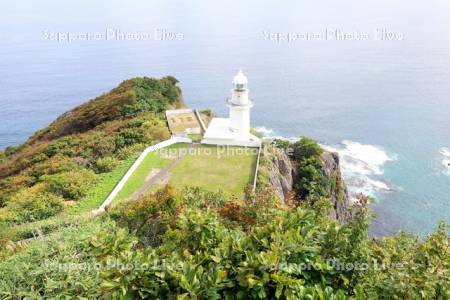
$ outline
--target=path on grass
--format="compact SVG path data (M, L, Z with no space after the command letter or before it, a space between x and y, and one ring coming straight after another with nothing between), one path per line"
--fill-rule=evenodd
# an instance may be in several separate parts
M141 196L147 192L155 183L162 182L169 179L170 175L170 172L174 166L186 156L189 151L183 151L183 155L179 155L170 162L166 167L161 170L156 174L152 176L148 176L143 186L133 193L127 200L137 200ZM190 144L188 148L189 149L196 147L200 144ZM149 170L149 174L151 174L152 170Z

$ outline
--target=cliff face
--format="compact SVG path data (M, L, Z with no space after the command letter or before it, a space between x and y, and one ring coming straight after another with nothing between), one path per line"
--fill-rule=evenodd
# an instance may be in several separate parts
M293 192L293 187L297 179L296 162L282 151L271 145L265 145L261 158L257 185L258 191L268 187L273 190L280 199L280 201L284 201L289 194ZM349 211L351 205L349 200L347 188L341 174L340 167L339 157L337 153L327 152L323 152L320 157L322 164L321 171L324 176L326 184L325 189L333 208L330 212L330 216L335 219L345 222L351 218Z
M329 181L328 192L333 208L331 211L331 217L338 220L343 221L348 221L351 217L349 210L351 204L349 199L347 187L342 177L340 169L339 155L334 152L325 152L321 154L321 159L323 163L322 171L325 176Z
M269 188L273 190L280 199L283 202L291 190L292 192L295 174L295 169L290 159L284 152L279 150L271 145L265 145L261 156L257 184L257 189L261 190L265 188Z

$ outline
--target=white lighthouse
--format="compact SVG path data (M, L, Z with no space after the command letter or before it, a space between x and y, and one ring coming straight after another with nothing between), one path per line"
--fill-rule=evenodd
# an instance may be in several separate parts
M234 77L232 82L233 86L231 99L227 100L227 104L229 108L230 122L230 126L232 131L236 133L239 140L248 140L250 137L250 110L253 106L253 104L249 99L248 81L247 77L243 74L242 70L238 70L240 71Z
M241 70L239 70L232 80L232 85L231 98L227 99L226 103L229 108L229 118L213 118L204 135L202 143L207 144L244 146L253 147L259 147L261 143L260 139L250 133L250 112L253 105L249 98L248 80Z

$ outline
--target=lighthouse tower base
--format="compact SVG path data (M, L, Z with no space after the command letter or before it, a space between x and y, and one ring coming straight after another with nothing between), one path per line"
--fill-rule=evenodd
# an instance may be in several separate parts
M235 146L252 147L260 147L262 141L257 137L249 133L247 139L242 139L239 133L233 130L231 125L231 119L227 118L214 118L210 123L205 134L201 142L202 144Z

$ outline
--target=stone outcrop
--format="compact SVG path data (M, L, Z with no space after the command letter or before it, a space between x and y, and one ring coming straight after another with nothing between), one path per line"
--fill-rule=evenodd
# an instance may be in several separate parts
M288 195L292 192L296 177L296 162L290 159L288 155L282 151L271 145L265 145L262 154L259 169L257 185L257 190L262 190L269 187L280 199L280 201L284 201ZM330 212L331 217L344 222L348 221L351 217L349 210L351 205L348 194L347 188L342 176L340 169L339 154L331 152L323 152L320 157L323 164L322 168L322 172L326 179L327 186L325 187L333 208Z
M325 175L329 182L328 191L331 203L332 201L333 210L331 210L331 217L343 221L348 221L351 217L349 210L351 204L349 199L347 187L342 177L340 169L339 155L335 152L325 152L320 156L323 163L322 173Z
M257 189L271 188L282 201L284 201L287 195L292 191L295 174L295 169L289 157L282 151L270 145L264 145L263 151L261 157L258 174Z

